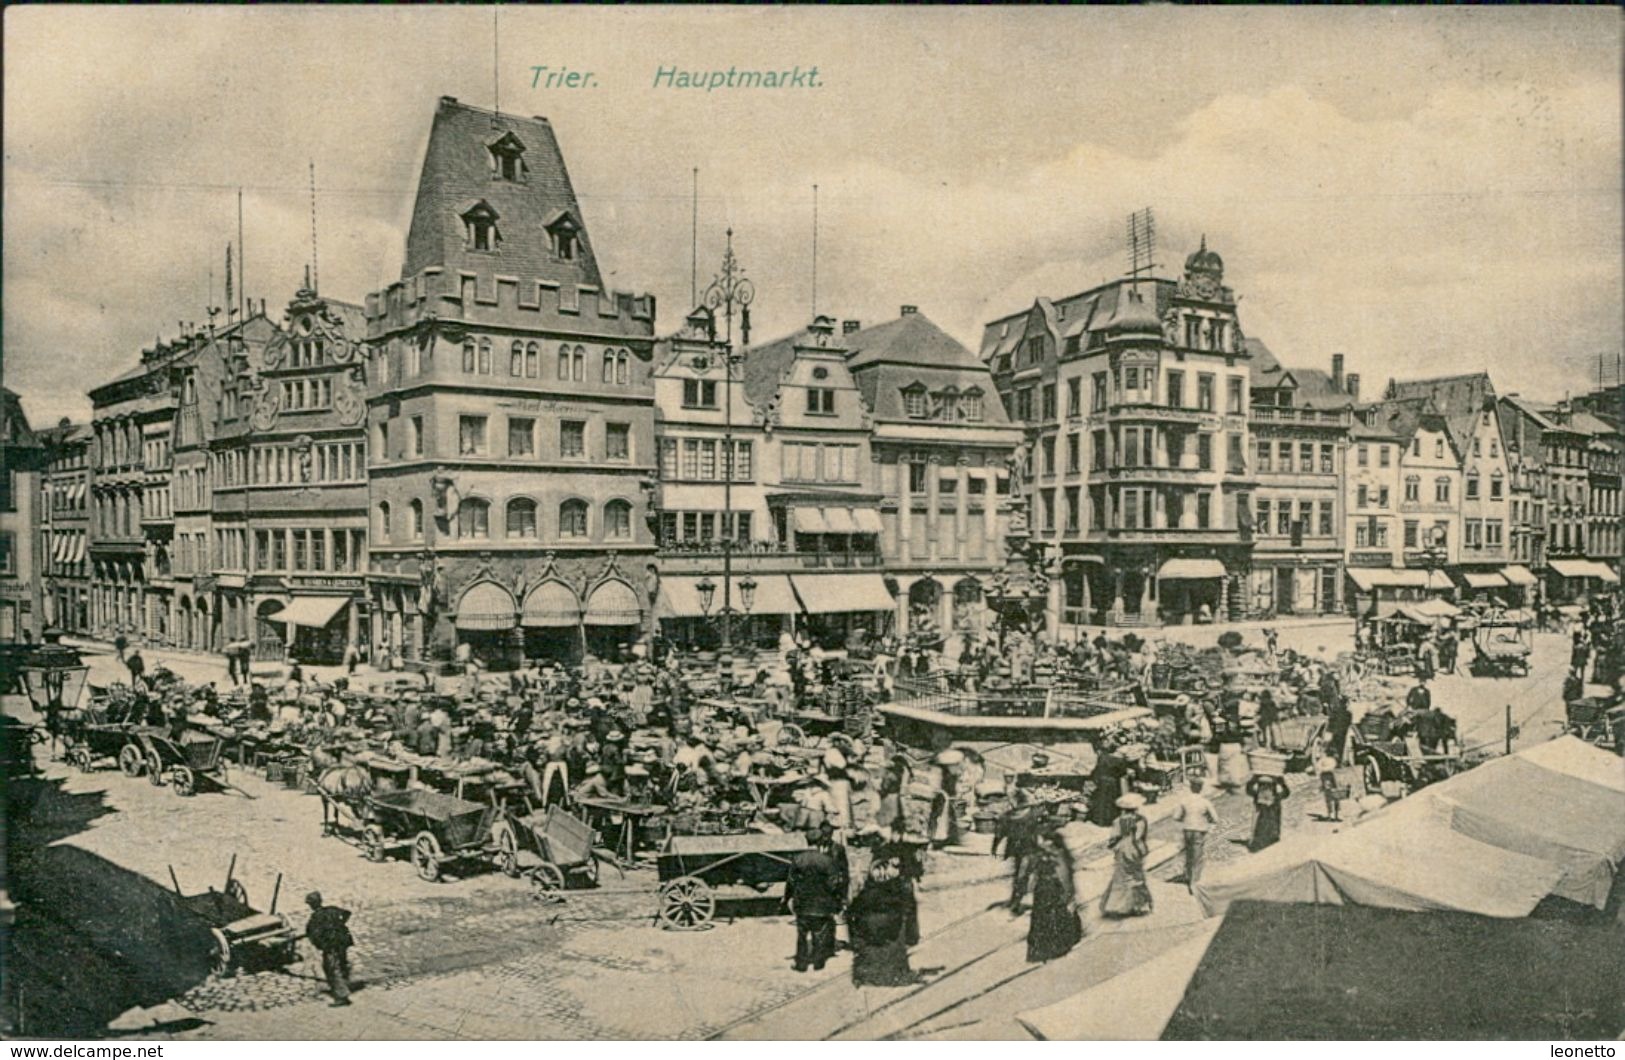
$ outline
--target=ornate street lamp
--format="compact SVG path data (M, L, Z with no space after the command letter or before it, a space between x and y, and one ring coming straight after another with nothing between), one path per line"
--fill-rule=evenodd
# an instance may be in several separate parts
M52 628L42 632L43 644L27 657L20 669L30 701L45 718L54 744L58 729L58 716L62 711L76 708L88 674L88 667L82 664L78 651L73 648L60 644L61 630Z
M717 587L715 582L707 577L698 582L696 588L700 597L700 604L703 616L709 616Z
M736 367L743 362L743 353L736 353L732 341L733 318L737 310L741 325L741 349L749 346L750 308L755 296L754 284L747 278L732 249L732 227L727 230L727 242L721 270L705 291L703 301L714 315L720 311L725 321L724 354L724 425L722 470L724 478L723 589L720 661L725 667L731 664L732 632L732 581L731 558L738 525L731 503L731 485L736 473L732 429L732 383Z
M740 589L742 608L743 612L748 615L752 610L758 582L748 575L740 582Z

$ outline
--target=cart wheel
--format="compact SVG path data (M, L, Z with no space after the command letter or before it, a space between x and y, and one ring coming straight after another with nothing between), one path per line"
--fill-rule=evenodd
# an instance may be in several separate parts
M171 771L170 778L171 784L176 794L186 798L196 793L196 778L192 770L185 766L177 766Z
M583 870L593 887L599 886L600 880L600 868L599 859L595 856L589 856Z
M697 877L683 876L662 885L659 895L659 919L663 927L675 930L699 930L709 925L715 912L715 898L708 884Z
M224 979L235 974L236 969L234 965L233 954L230 944L222 930L215 928L211 928L211 935L214 941L214 950L211 956L211 974Z
M511 826L504 822L494 828L496 849L495 864L502 873L510 878L518 878L521 874L519 869L517 840Z
M125 775L133 778L141 775L144 769L145 761L141 751L138 747L132 744L126 744L120 751L118 757L118 766Z
M438 882L441 877L440 865L441 853L440 845L432 833L421 831L414 840L412 851L412 862L420 878L428 882Z
M784 723L779 732L777 742L779 747L797 747L806 745L806 738L802 729L794 723Z
M233 878L228 883L225 889L226 896L235 902L245 906L249 905L246 889L241 880Z
M90 750L86 748L77 748L69 753L69 761L81 771L86 773L93 771L93 759Z
M1382 778L1380 766L1375 758L1369 757L1362 761L1362 777L1366 794L1381 794L1382 788Z
M543 862L528 872L528 878L531 885L533 897L540 901L555 902L564 902L565 878L563 872L555 865L549 862Z
M149 781L153 786L161 786L164 782L164 772L161 759L156 750L150 750L146 756L146 768Z
M364 827L362 835L362 848L364 855L369 861L378 862L384 861L386 856L385 843L385 838L381 827L375 824L369 824Z

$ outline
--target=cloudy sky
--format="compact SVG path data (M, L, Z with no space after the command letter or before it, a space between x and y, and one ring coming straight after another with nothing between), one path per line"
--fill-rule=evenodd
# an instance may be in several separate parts
M548 116L556 128L609 283L659 296L661 331L675 329L690 295L690 171L699 167L701 286L714 270L727 225L758 288L757 335L765 338L800 326L811 314L812 184L819 184L818 310L878 322L909 302L972 346L986 320L1122 273L1125 214L1152 205L1160 227L1160 262L1176 270L1203 233L1225 259L1246 328L1291 363L1322 366L1339 351L1373 388L1390 376L1492 369L1499 389L1549 398L1594 384L1600 353L1612 364L1622 347L1621 27L1611 9L1152 9L502 9L498 70L502 110ZM89 413L83 389L134 364L142 346L205 314L212 265L217 303L240 185L245 189L248 291L277 307L288 301L310 256L308 165L317 168L321 290L353 301L398 275L412 193L436 97L493 103L492 8L11 8L5 13L4 376L38 424ZM653 87L657 69L778 69L818 66L821 89L697 92ZM592 89L531 88L534 65L595 73Z

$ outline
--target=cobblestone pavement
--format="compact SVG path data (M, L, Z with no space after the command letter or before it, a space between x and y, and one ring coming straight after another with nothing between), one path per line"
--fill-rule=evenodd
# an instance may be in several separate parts
M479 871L443 884L426 884L402 861L373 865L343 841L320 836L320 801L238 770L230 775L250 796L211 792L188 798L110 770L83 774L53 762L46 768L53 785L13 830L14 873L66 871L49 854L81 854L74 881L34 880L35 891L91 902L101 873L139 880L144 895L172 891L170 868L187 895L222 885L230 859L256 907L263 909L280 872L279 909L302 927L304 893L313 889L355 912L355 972L362 985L351 1008L329 1009L318 965L308 955L289 968L217 980L196 976L170 995L199 1018L197 1026L163 1032L184 1038L644 1038L822 1036L839 1031L925 1037L1015 1033L1007 1015L1030 1004L1041 979L1023 977L1023 922L987 907L1008 894L1005 864L983 856L937 856L922 894L923 956L950 971L923 992L873 990L808 1008L849 974L844 954L820 978L790 969L793 928L786 916L750 916L695 933L666 933L652 923L656 882L652 869L633 870L624 881L607 872L602 890L573 892L563 905L538 904L523 882ZM1447 674L1433 685L1437 701L1460 719L1467 742L1500 740L1508 702L1526 742L1554 736L1564 652L1561 636L1537 637L1534 677L1494 682ZM1093 922L1079 954L1094 953L1090 981L1173 946L1201 915L1178 879L1184 866L1172 855L1151 872L1157 912L1127 925ZM170 959L158 939L129 944L129 924L116 939L97 926L52 943L58 964L105 957L116 970L106 981L153 976L149 963ZM1210 864L1245 856L1252 809L1243 795L1224 794L1215 799L1222 821L1209 843ZM1297 778L1283 814L1287 835L1346 827L1318 820L1319 798L1312 779ZM1301 650L1336 653L1347 646L1348 627L1283 625L1282 641ZM210 659L181 656L173 668L191 679L220 679ZM95 681L117 672L117 661L109 654L90 657ZM1153 843L1177 840L1174 822L1158 819L1152 828ZM58 930L74 931L76 905L61 908ZM79 968L55 969L71 991ZM1044 987L1049 994L1078 979L1075 974ZM27 715L26 704L8 699L5 709ZM40 947L29 966L53 959ZM116 920L117 909L90 911Z

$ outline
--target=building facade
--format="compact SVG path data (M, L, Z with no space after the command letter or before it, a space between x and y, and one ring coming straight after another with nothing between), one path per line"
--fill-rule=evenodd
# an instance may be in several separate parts
M1541 413L1514 395L1505 395L1498 400L1497 414L1501 422L1501 432L1507 458L1510 498L1510 550L1513 563L1532 573L1546 567L1547 508L1548 490L1543 435L1549 424ZM1537 578L1529 588L1533 590L1529 602L1536 603L1540 584Z
M1359 377L1344 375L1344 355L1334 354L1331 373L1283 366L1261 341L1249 339L1251 381L1249 413L1257 487L1254 497L1254 545L1248 611L1257 616L1337 612L1342 606L1346 532L1362 532L1354 521L1367 518L1366 531L1391 512L1398 494L1385 483L1353 491L1352 508L1345 499L1344 485ZM1390 455L1386 445L1374 448L1367 441L1355 447L1358 468L1368 472L1373 459L1385 465Z
M645 485L655 469L652 357L655 299L607 289L551 126L544 120L491 113L443 97L434 114L399 282L367 298L365 313L372 353L366 370L369 498L374 530L368 540L374 649L396 658L448 657L459 644L493 664L512 665L521 655L567 657L613 653L642 634L650 610L646 571L655 549Z
M89 428L83 424L75 425L65 420L57 427L38 433L46 451L41 503L43 536L41 558L44 581L42 588L44 623L71 634L89 635L88 518Z
M1029 439L1016 460L1016 487L1029 497L1034 537L1059 542L1063 620L1122 625L1242 617L1246 612L1253 547L1252 492L1257 482L1248 467L1249 351L1240 328L1233 291L1224 284L1223 260L1203 243L1186 261L1183 279L1119 280L1054 303L1041 298L1029 309L995 321L985 328L981 351L1012 420L1025 425ZM1068 471L1074 445L1079 455L1077 527L1068 532Z
M12 642L30 638L38 640L44 624L41 589L42 559L42 492L47 450L29 424L19 396L8 389L0 388L0 642Z

